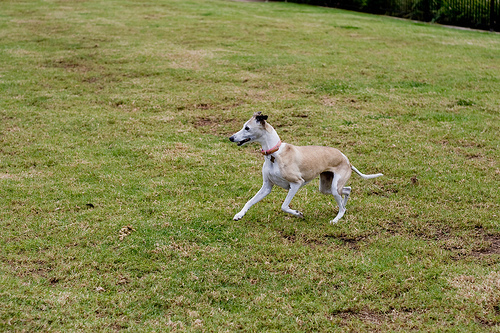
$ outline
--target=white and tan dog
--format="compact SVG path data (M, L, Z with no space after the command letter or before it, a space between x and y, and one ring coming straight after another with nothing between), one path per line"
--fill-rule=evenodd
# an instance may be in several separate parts
M256 195L247 202L241 211L234 216L233 220L240 220L248 210L252 206L261 200L270 193L275 184L289 191L281 207L283 211L302 218L303 214L299 211L290 209L289 205L296 192L303 186L308 183L319 175L320 179L319 188L320 192L333 195L339 207L338 215L330 223L337 223L346 211L345 207L352 189L345 186L353 170L360 176L365 179L375 178L384 175L380 174L365 175L352 166L347 157L336 148L317 146L296 146L286 143L282 143L274 128L266 122L268 117L257 111L251 119L244 124L243 129L231 136L229 140L236 143L240 146L247 143L254 142L260 143L265 160L262 171L263 179L263 185Z

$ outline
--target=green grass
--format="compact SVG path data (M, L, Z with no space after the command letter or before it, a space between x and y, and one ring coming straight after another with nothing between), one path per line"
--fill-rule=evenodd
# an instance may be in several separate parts
M285 3L244 3L218 0L108 1L3 1L0 6L0 331L174 331L227 332L364 331L487 332L500 330L500 190L500 107L500 39L497 34L463 31L344 11ZM319 195L315 181L301 190L291 204L306 215L303 220L285 215L279 208L287 192L278 189L249 211L241 222L231 218L260 187L262 158L256 146L236 147L227 140L255 111L263 111L286 143L338 146L363 173L383 172L385 176L369 182L352 177L353 191L345 217L336 225L327 224L337 212L333 198Z

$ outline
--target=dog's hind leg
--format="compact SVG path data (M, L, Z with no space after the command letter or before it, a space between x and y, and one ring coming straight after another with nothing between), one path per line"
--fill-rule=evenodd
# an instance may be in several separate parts
M340 179L340 175L337 173L335 173L334 176L332 183L332 194L334 197L338 205L339 209L339 211L337 215L334 219L330 221L331 225L336 223L342 218L346 211L344 203L346 202L346 201L345 197L344 200L341 195L339 193L338 188L338 184ZM344 194L344 188L342 188L342 192L339 192L343 194Z
M290 203L292 199L297 192L303 184L304 183L290 183L290 188L284 202L283 203L281 207L284 212L289 213L293 215L298 217L303 218L303 214L300 211L296 210L292 210L289 206Z
M343 204L345 208L350 194L351 192L351 187L343 187L342 193L344 197Z
M264 181L264 182L261 188L256 194L256 195L249 200L245 205L242 210L233 217L234 221L240 220L253 205L260 201L270 193L273 187L273 184L268 181Z

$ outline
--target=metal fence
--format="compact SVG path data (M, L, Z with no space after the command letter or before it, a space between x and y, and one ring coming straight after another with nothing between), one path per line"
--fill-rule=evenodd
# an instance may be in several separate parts
M485 30L500 31L500 0L287 0L292 2L340 8L377 14L382 14L429 22L467 27Z

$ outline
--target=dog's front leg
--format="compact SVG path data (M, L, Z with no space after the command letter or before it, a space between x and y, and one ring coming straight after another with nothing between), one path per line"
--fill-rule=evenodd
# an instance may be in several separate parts
M289 206L290 203L292 199L297 192L301 187L304 183L290 183L290 188L284 202L283 201L282 207L281 207L284 212L289 213L293 215L298 217L303 218L303 214L300 211L296 210L292 210Z
M273 187L272 183L266 180L265 180L261 188L256 194L253 198L250 199L245 205L242 210L233 217L233 220L237 221L240 220L253 205L260 201L270 193Z

